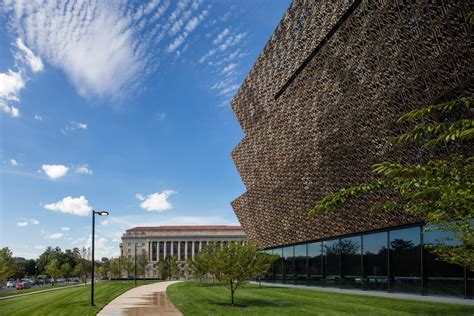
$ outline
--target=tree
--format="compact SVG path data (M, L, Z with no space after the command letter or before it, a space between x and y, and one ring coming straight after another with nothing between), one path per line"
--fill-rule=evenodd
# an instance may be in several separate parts
M211 272L210 265L210 253L209 253L203 249L199 254L195 255L194 259L190 257L188 259L186 264L194 278L198 278L200 280L200 284L202 284L202 280L203 280L205 276Z
M88 273L90 269L90 248L83 247L79 253L78 251L75 255L76 259L76 264L74 269L74 273L76 276L81 277L84 284L88 283L87 282L87 279Z
M49 264L46 267L46 272L55 282L61 275L60 264L59 260L55 258L56 259L51 260Z
M144 251L137 256L137 274L143 277L144 278L146 277L146 273L149 261L148 258L148 256Z
M0 282L3 283L8 280L8 279L14 275L17 269L17 264L13 257L13 254L11 250L7 247L0 249Z
M221 283L230 290L231 305L234 306L234 294L239 287L245 284L250 280L256 277L257 271L256 267L259 248L257 244L253 242L250 242L243 245L239 243L229 243L214 249L210 258L210 265L212 268L212 272ZM260 274L261 270L258 271Z
M120 278L120 271L119 258L111 258L110 261L110 269L111 277L114 278Z
M130 277L134 272L134 257L130 256L123 256L121 262L121 263L123 266L124 271L127 273L127 278L131 278Z
M103 263L99 266L98 271L98 272L101 278L104 279L108 278L109 268L108 264Z
M256 261L254 265L254 273L259 283L259 287L261 287L261 280L270 269L272 266L273 262L274 262L280 258L276 255L272 255L262 252L260 252L256 254Z
M157 265L157 269L161 279L167 279L171 280L172 277L178 277L181 271L177 262L177 258L173 256L169 255L167 255L164 259L159 261Z
M412 124L408 131L388 140L387 146L399 146L403 144L415 144L419 150L418 162L398 162L390 161L378 163L372 167L377 180L338 191L323 198L310 212L310 216L338 210L343 205L358 196L380 190L388 190L394 193L393 198L373 206L371 211L383 211L402 210L418 218L423 218L429 229L452 233L459 242L455 244L446 242L432 245L432 250L441 260L460 265L474 272L474 171L473 142L474 132L473 97L468 97L429 106L409 112L398 120L398 124Z
M60 266L60 275L64 278L69 278L71 275L73 270L72 269L68 262L64 263Z

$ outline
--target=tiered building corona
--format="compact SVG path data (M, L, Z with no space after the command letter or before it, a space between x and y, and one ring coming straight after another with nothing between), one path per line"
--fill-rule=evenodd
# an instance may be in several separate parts
M232 108L246 136L231 153L247 191L231 204L247 235L281 258L274 266L268 277L269 281L352 288L472 297L474 282L470 272L438 261L425 248L426 242L435 242L437 236L423 232L423 221L400 212L369 214L370 206L386 198L389 192L365 196L345 206L341 212L310 218L307 213L322 197L343 188L372 180L371 165L384 160L415 161L419 158L415 148L390 149L384 146L388 138L400 131L395 120L408 110L461 96L472 88L473 58L472 26L466 19L472 9L469 1L430 1L294 0L260 55L232 102Z

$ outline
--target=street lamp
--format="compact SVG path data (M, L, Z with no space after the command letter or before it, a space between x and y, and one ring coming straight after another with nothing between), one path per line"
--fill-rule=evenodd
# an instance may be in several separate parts
M95 261L94 257L95 243L95 214L97 214L101 216L108 216L110 212L104 211L98 211L92 210L92 253L91 272L92 276L91 281L91 301L90 306L95 306L94 303L94 280L95 278L94 273Z

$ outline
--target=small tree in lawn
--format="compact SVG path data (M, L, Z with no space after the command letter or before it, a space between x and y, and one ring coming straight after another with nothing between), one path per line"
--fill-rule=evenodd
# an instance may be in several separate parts
M60 263L58 259L55 258L50 261L50 262L46 267L46 272L53 280L53 284L61 275Z
M373 167L373 172L378 177L374 181L338 191L321 199L310 212L310 216L338 210L343 205L358 196L382 189L392 191L394 198L373 206L371 210L380 211L402 210L418 218L424 219L430 229L452 233L460 243L454 245L448 240L444 243L440 241L439 245L432 245L432 251L436 253L441 260L460 265L474 272L474 158L473 153L474 123L473 114L474 102L472 96L426 107L408 112L397 121L401 124L411 124L411 128L406 132L390 139L386 145L393 146L400 144L410 143L418 145L420 162L412 163L390 161L377 163ZM430 159L433 155L437 159Z
M147 269L149 262L148 256L145 252L141 252L137 257L137 274L143 277L144 279L146 276Z
M127 275L127 279L131 278L130 277L134 272L134 257L130 256L123 256L121 261L121 265L123 265L123 268Z
M7 248L1 248L0 251L0 283L4 283L5 282L11 277L14 275L17 269L17 264L10 249L6 247Z
M223 246L222 248L218 247L214 249L211 257L210 264L212 267L212 271L216 278L218 280L226 287L230 290L231 305L234 306L234 294L239 287L245 284L256 276L257 255L259 248L257 244L253 242L250 242L244 245L237 243L230 243Z
M206 275L210 272L209 262L210 258L208 253L205 251L201 251L199 254L195 255L194 260L192 258L188 258L187 262L187 266L189 267L191 273L194 278L198 278L200 281L200 286L202 283L202 281Z
M178 277L181 271L178 265L176 257L168 255L164 258L165 259L160 260L157 266L158 273L159 273L162 279L170 279L170 281L172 277Z
M261 280L271 268L273 263L277 260L278 260L278 256L276 255L271 255L264 252L260 252L256 254L256 261L254 267L254 273L258 280L259 284L260 288L261 286Z

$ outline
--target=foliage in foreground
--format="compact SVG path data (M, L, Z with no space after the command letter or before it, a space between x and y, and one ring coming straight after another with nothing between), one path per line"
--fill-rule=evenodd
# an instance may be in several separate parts
M310 216L337 210L344 204L358 196L383 189L395 192L395 198L373 206L372 211L402 210L419 218L423 218L431 229L452 233L458 242L453 244L451 240L432 247L433 251L444 261L461 265L474 272L474 158L472 154L474 132L473 105L473 97L468 97L415 110L404 115L398 120L399 124L417 124L407 132L392 138L388 141L387 146L396 146L400 144L415 143L421 151L421 156L429 154L442 158L429 160L421 158L421 162L413 163L402 163L390 161L378 163L373 166L373 171L377 177L376 181L341 190L325 197L310 212Z
M175 306L186 316L199 315L272 315L362 315L441 315L445 316L450 315L462 316L472 315L474 311L474 306L469 306L387 298L383 297L363 296L299 289L284 288L248 285L239 290L237 296L239 304L236 308L221 302L228 297L228 291L218 284L206 283L201 285L197 282L180 282L167 287L167 294Z

